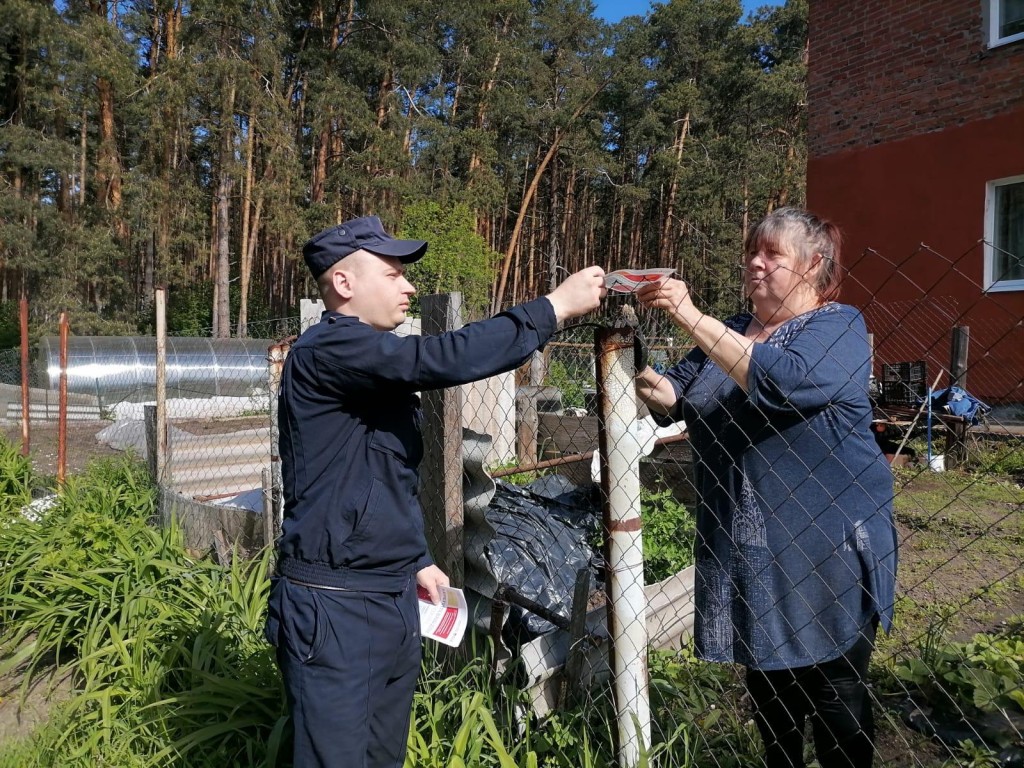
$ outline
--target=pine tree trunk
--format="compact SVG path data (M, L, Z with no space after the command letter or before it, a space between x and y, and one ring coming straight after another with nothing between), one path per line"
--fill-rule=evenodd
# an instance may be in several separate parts
M253 171L255 136L254 123L250 114L247 127L244 186L241 197L242 214L239 277L239 308L237 320L237 337L242 338L247 337L248 298L251 275L250 234L249 224L252 205Z
M558 188L559 180L559 167L557 155L551 162L551 171L549 179L550 189L548 233L548 291L552 290L558 285L558 270L561 265L559 226L560 221L559 208L560 201Z
M109 81L105 78L99 77L96 83L99 111L99 142L96 177L99 200L108 211L117 211L121 204L121 182L120 161L116 147L113 90Z
M500 50L495 55L490 70L489 78L484 83L481 88L481 94L474 123L475 128L479 131L483 129L486 124L487 106L486 98L496 85L496 77L502 57ZM469 172L470 184L474 172L481 164L482 160L478 152L474 148L469 163ZM505 18L500 36L495 37L496 41L508 33L510 22L510 17Z
M674 148L676 165L672 172L668 198L666 204L660 240L658 265L664 265L669 263L672 257L671 241L672 221L675 211L675 202L677 197L679 185L679 174L682 160L684 147L688 134L690 122L690 113L687 112L677 132Z
M235 93L235 85L229 84L224 88L225 96L221 119L221 141L216 202L217 216L217 234L215 279L216 310L215 308L214 336L218 338L230 338L230 197L234 182L230 170L232 156L233 120Z
M536 168L530 183L524 195L504 258L501 272L492 307L492 313L497 312L503 300L503 295L506 287L513 254L522 230L523 223L526 213L539 185L540 180L545 170L557 151L562 135L559 128L555 128L553 140L548 150Z

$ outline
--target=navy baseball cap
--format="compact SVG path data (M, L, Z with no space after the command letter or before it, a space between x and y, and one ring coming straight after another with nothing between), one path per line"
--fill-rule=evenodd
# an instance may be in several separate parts
M403 263L414 263L426 253L427 241L395 239L385 231L378 216L366 216L351 220L324 230L309 240L303 247L303 257L314 278L318 278L335 263L357 250L365 250L376 255L398 258Z

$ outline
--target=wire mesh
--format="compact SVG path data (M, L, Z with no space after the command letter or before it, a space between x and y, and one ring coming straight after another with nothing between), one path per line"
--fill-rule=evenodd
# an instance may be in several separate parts
M479 631L492 636L495 688L526 703L521 717L586 727L598 756L614 763L613 654L627 654L648 672L652 721L652 765L746 766L766 764L766 742L782 741L790 752L826 765L867 765L856 751L874 751L876 764L898 766L1015 765L1024 759L1024 569L1020 553L1024 538L1024 329L1011 301L983 290L966 266L977 252L948 258L925 246L896 261L869 250L851 263L846 287L863 314L831 313L835 342L866 328L872 347L819 345L814 356L800 345L801 333L816 334L813 323L778 331L772 365L762 362L764 392L718 398L717 389L689 390L708 369L676 364L703 360L692 339L665 322L664 313L639 308L639 323L656 370L672 374L694 404L688 431L678 418L655 421L641 402L632 440L641 448L639 493L648 645L613 649L608 624L608 534L601 520L599 401L593 325L607 325L626 296L611 299L601 316L562 330L527 367L460 389L464 477L455 499L424 499L464 511L460 546ZM167 490L195 503L231 502L260 511L262 473L272 458L269 393L261 380L237 403L209 397L186 399L169 406L170 470ZM888 504L885 482L848 457L852 450L877 453L893 479L892 508L899 562L892 627L876 634L870 618L883 600L871 578L886 558L862 536L864 520ZM145 452L143 428L105 402L98 414L109 421L111 445ZM8 419L21 415L18 351L0 353L0 380ZM956 384L983 405L969 419L948 412L949 402L927 396ZM966 365L957 370L954 336L969 328ZM866 420L849 422L845 397L864 403ZM272 339L298 331L296 319L274 322ZM31 372L42 403L57 400L36 371ZM815 365L792 368L792 349L803 349ZM840 636L834 628L866 616L869 621ZM453 450L448 442L425 445L427 456ZM791 723L766 719L765 712L796 714ZM842 687L850 676L867 684L853 693ZM838 708L826 712L819 702L831 696ZM783 434L787 451L769 448ZM820 695L813 706L804 699L812 688Z
M881 282L859 282L878 268L879 253L870 251L853 260L845 285L859 300L869 340L859 360L845 350L826 348L788 385L780 372L780 402L759 401L752 424L748 397L718 401L702 392L688 395L726 415L699 443L693 428L679 439L654 431L654 450L641 461L644 559L648 585L650 646L612 651L631 653L649 668L653 716L652 764L725 766L810 764L911 766L1018 765L1024 758L1024 571L1020 554L1024 533L1024 330L1014 302L985 290L969 272L984 244L973 251L948 258L927 245L888 265ZM538 712L574 718L611 733L615 704L602 628L608 563L601 555L601 530L592 528L594 593L588 600L588 630L574 639L568 628L549 630L565 639L565 652L551 653L548 635L507 637L529 673L520 679ZM523 485L557 473L576 486L597 479L587 455L598 448L593 329L579 325L560 334L546 349L540 418L536 457L549 466L515 476ZM893 623L887 632L868 622L858 631L807 652L818 663L784 661L778 670L756 657L757 640L767 655L786 644L799 648L826 611L851 611L861 620L860 603L879 599L869 586L880 557L861 540L864 511L850 497L850 485L872 493L878 480L865 470L837 474L831 464L846 465L851 442L881 454L892 473L893 528L899 557ZM640 328L652 338L652 362L662 371L686 357L693 340L670 329L642 309ZM737 443L756 454L752 464L760 486L727 488L731 511L709 505L708 497L727 489L721 453L738 452ZM772 457L763 444L787 429L807 432L818 453ZM867 409L868 421L844 428L838 394L828 392L855 384ZM744 514L762 515L766 528L776 525L774 550L761 547ZM576 678L546 691L541 659ZM674 603L650 587L665 576L678 580L680 600ZM979 406L963 417L949 397L955 386ZM572 618L571 588L563 578L557 608L566 621ZM830 441L813 432L810 421L821 413L834 420ZM694 545L703 551L710 575L690 567ZM582 672L572 662L572 648L584 648L589 659ZM805 488L813 486L828 503L812 510ZM547 573L560 551L527 566ZM815 611L805 604L812 581L821 589ZM844 561L856 578L842 577L826 565ZM721 631L731 635L731 649L711 647ZM855 329L860 317L851 315L843 334ZM711 545L715 534L727 540L725 550ZM800 337L790 329L781 348ZM822 403L806 402L808 387ZM866 684L850 691L850 677ZM693 383L681 373L680 390Z

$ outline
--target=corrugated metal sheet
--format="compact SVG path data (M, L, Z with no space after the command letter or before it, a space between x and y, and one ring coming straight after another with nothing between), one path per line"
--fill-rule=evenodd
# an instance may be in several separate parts
M219 339L188 337L167 337L167 396L177 398L221 396L248 396L254 389L267 388L267 348L274 342L264 339ZM155 396L156 370L156 337L75 336L68 339L68 391L95 394L101 403L152 400ZM57 389L60 373L59 338L45 337L39 341L37 363L50 388Z

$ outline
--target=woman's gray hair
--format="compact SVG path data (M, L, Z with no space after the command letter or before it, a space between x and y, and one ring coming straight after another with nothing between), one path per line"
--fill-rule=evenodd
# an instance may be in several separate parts
M777 247L784 242L788 242L798 249L798 255L804 264L809 264L815 253L821 256L820 266L814 278L815 287L824 302L838 298L841 276L841 253L842 237L837 225L806 210L793 207L783 207L775 210L763 218L748 234L744 247L745 254L754 253L763 246Z

